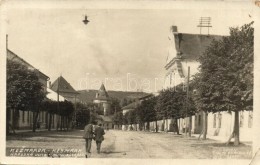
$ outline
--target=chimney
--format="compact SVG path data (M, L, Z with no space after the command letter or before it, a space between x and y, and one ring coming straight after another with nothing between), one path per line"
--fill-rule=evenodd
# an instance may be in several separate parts
M178 29L177 26L171 26L171 31L174 37L176 52L177 50L177 57L180 57L181 53L182 54L180 50L181 43L182 39L182 33L178 33Z
M176 34L177 32L178 34L177 26L173 26L171 27L172 33Z

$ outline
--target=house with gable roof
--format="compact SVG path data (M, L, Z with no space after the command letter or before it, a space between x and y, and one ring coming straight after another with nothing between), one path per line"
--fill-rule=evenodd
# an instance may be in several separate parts
M173 87L183 83L185 84L187 82L188 72L188 67L190 67L190 79L192 79L192 75L196 74L198 72L198 68L200 64L197 60L199 56L203 53L210 44L212 40L218 40L222 39L222 36L214 35L192 34L178 32L177 26L172 26L171 28L169 37L170 45L167 58L165 67L166 71L165 77L164 88ZM231 133L233 129L234 118L234 114L227 112L222 112L218 113L208 113L208 127L207 134L211 136L215 136L220 139L227 140ZM243 111L239 113L240 127L240 139L242 140L251 141L252 136L252 120L253 118L252 111ZM192 126L192 133L200 134L202 130L202 124L203 112L195 114L197 115L192 116L192 123L189 123L189 119L179 119L179 127L182 132L191 124Z
M33 125L33 118L35 114L34 112L30 111L23 111L19 110L17 111L11 111L10 116L7 117L10 119L8 119L12 125L14 129L31 129ZM35 71L39 79L38 80L42 85L42 90L45 92L47 92L47 82L48 82L50 78L39 70L12 51L8 49L7 50L7 60L10 60L21 64L25 66L30 70ZM38 122L40 123L40 127L42 128L46 128L47 126L47 119L46 117L47 113L43 111L42 110L39 114Z
M191 34L187 33L179 33L177 27L178 26L172 26L168 38L170 42L170 45L168 50L168 54L165 67L166 71L164 83L164 88L173 87L183 83L185 85L187 81L188 73L188 67L190 67L190 79L192 79L192 75L195 75L198 71L199 63L197 60L199 56L203 53L210 44L213 39L218 40L222 38L222 36L212 35ZM192 133L200 133L202 130L202 113L199 113L192 117ZM185 129L188 129L189 124L189 118L179 119L179 123L180 132L185 132ZM167 122L167 125L164 126L164 128L169 128L171 123L172 122Z
M73 103L76 103L77 101L77 97L79 94L68 82L63 76L58 77L51 85L50 83L50 89L54 91L60 95L65 98L65 100L69 101Z

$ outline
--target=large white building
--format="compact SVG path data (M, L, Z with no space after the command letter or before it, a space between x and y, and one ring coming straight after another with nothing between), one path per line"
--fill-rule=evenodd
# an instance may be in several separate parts
M213 39L220 40L223 36L211 35L193 34L183 33L179 33L176 26L172 26L169 37L170 45L167 58L165 67L166 71L164 86L164 88L173 87L178 85L182 83L186 83L188 75L188 67L190 67L190 79L192 79L192 75L196 74L198 71L199 63L197 60L198 58L205 50L210 44ZM208 129L207 131L208 135L219 136L219 138L228 139L232 132L233 128L234 118L234 114L226 112L219 113L208 113ZM251 141L252 136L252 111L244 111L240 113L240 139L246 141ZM192 117L192 133L201 133L203 125L202 118L203 118L202 113L198 113ZM180 119L179 124L180 130L183 131L188 127L189 123L188 119Z

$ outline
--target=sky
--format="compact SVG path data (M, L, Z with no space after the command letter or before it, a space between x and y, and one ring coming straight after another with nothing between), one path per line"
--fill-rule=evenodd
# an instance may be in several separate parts
M166 71L164 68L170 45L168 38L170 32L170 28L173 24L178 27L178 31L184 33L191 33L198 34L199 30L198 26L200 16L211 17L213 26L210 30L210 34L223 35L228 35L229 31L229 27L236 27L252 21L247 10L210 10L150 9L81 9L83 8L61 9L57 8L51 9L36 8L20 9L8 9L7 18L8 48L19 56L50 77L50 81L54 82L57 77L61 75L77 90L90 89L98 89L103 81L108 90L133 91L142 90L148 92L156 92L162 88ZM86 26L82 21L86 13L90 22ZM203 29L201 33L207 33L207 29Z

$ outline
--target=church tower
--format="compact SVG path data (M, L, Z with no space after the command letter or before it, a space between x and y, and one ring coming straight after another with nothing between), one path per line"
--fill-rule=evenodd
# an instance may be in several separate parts
M97 91L96 96L93 102L100 105L103 108L104 116L106 116L110 115L111 101L111 100L107 92L103 83L102 82L100 89Z

